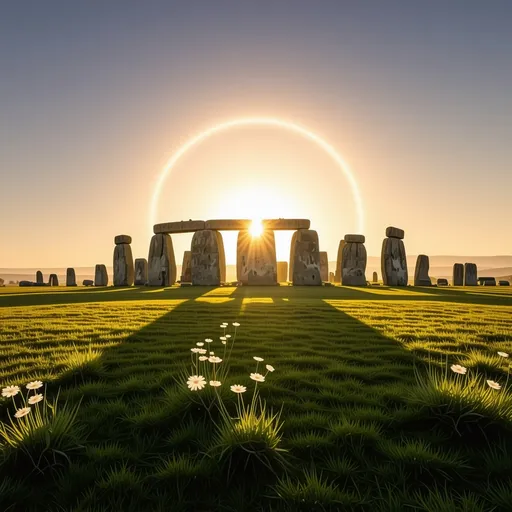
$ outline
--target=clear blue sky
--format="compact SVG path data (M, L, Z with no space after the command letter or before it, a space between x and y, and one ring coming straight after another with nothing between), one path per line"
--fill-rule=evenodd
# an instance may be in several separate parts
M365 205L368 253L378 255L385 227L393 223L406 229L406 243L410 253L491 255L512 253L510 226L512 215L512 1L505 1L265 1L44 1L3 2L0 8L0 230L0 267L90 265L112 259L113 236L124 231L133 235L135 256L146 256L150 234L147 229L149 203L158 174L173 150L195 133L220 121L247 115L272 115L299 123L321 134L343 154L358 180ZM208 201L208 177L202 171L207 153L229 160L229 137L195 152L188 168L176 169L182 188L178 191L168 183L162 220L179 220L209 213L195 207ZM332 260L339 240L352 226L343 224L353 206L346 183L331 169L338 196L333 196L326 181L326 209L339 219L339 227L316 226ZM298 181L313 180L316 169L296 168ZM178 261L187 242L176 241ZM283 153L292 146L287 136L283 135ZM242 134L233 134L232 145L242 143ZM190 193L198 182L205 184L200 193ZM301 201L307 201L308 187L304 186Z

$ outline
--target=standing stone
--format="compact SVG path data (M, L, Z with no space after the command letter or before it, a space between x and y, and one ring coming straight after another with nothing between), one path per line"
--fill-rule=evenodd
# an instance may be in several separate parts
M467 286L477 286L477 265L473 263L465 263L464 266L464 285Z
M226 271L225 250L223 240L221 233L217 229L213 232L215 232L217 239L217 243L219 251L220 278L222 284L226 282Z
M277 281L280 282L286 282L288 279L288 262L286 261L281 261L277 262Z
M448 280L444 278L438 278L437 281L437 286L448 286Z
M72 287L77 286L76 280L76 276L74 268L67 268L66 275L66 286L68 287Z
M455 263L453 266L453 277L452 282L453 286L463 286L464 284L464 265L460 263Z
M95 267L95 278L94 283L96 287L101 286L107 286L108 284L108 275L106 267L104 264L97 264Z
M151 238L148 260L148 286L172 286L176 280L176 266L172 240L169 234L156 234Z
M59 286L59 282L58 277L56 274L50 274L49 279L49 286Z
M375 270L373 273L373 283L377 283L378 281L378 274Z
M343 254L343 249L346 243L344 239L340 241L338 249L337 259L334 282L337 283L341 283L342 269L343 264L342 260Z
M138 286L143 286L147 284L148 278L148 264L146 258L136 258L134 264L134 284Z
M191 279L193 285L214 286L219 286L221 281L221 250L219 246L219 239L215 230L201 230L194 233L191 245Z
M385 233L390 237L383 240L381 256L381 261L382 277L384 285L391 286L407 286L408 280L408 276L407 261L405 247L403 242L404 232L398 228L388 227Z
M342 270L341 275L342 281L342 285L347 286L365 286L367 285L365 272L367 263L367 253L364 244L366 238L362 235L346 235L344 239L345 243L342 252Z
M3 278L0 278L0 287L3 287L4 286L4 282L5 282Z
M38 270L36 273L36 284L41 286L44 285L43 275L41 271Z
M186 282L188 283L192 282L191 261L191 251L184 251L182 266L181 282Z
M114 286L132 286L134 282L134 266L133 257L130 244L132 240L129 235L117 235L115 238L115 246L113 260Z
M318 235L316 231L312 230L301 229L294 232L291 243L290 260L290 280L294 285L305 286L321 286L322 282L320 274L320 259Z
M334 272L329 272L329 283L334 284L335 276Z
M321 280L324 282L328 282L329 278L328 261L328 256L327 252L323 251L320 251L320 270Z
M429 259L427 255L418 255L416 263L414 281L414 286L431 286L432 284L431 280L429 276Z
M241 283L247 285L276 285L278 281L278 268L276 254L274 230L264 230L260 236L254 237L247 230L243 230L238 233L237 250L237 280Z
M82 283L84 287L89 287L94 285L94 281L93 280L85 279Z

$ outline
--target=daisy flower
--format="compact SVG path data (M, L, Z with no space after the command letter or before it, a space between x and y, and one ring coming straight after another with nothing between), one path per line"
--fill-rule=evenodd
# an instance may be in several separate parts
M26 387L29 390L35 390L41 388L43 385L42 381L34 381L27 384Z
M491 380L488 380L486 381L489 387L496 390L500 390L501 389L501 385L500 384L496 382Z
M31 410L30 407L26 407L18 409L14 416L19 419L20 418L25 416L30 413Z
M218 387L221 386L221 382L219 381L212 380L209 382L210 386L214 387Z
M509 357L509 354L505 352L499 351L496 353L502 357L506 358Z
M230 388L231 391L238 394L246 392L247 388L244 386L240 385L236 384L238 385L232 385Z
M276 371L275 370L275 369L272 365L268 365L267 363L266 367L267 371L272 372Z
M449 368L455 373L462 374L466 374L467 370L467 368L463 366L454 364Z
M254 356L253 359L258 362L263 362L264 360L263 358L256 356Z
M223 362L222 361L222 359L216 356L211 356L208 360L210 362L215 364Z
M251 373L250 376L251 379L257 382L263 382L265 381L265 377L262 375L258 373Z
M202 390L205 387L206 383L205 378L202 376L193 375L195 376L190 376L187 381L187 385L190 389L192 391Z
M20 390L19 386L8 386L2 389L2 396L7 397L13 397L17 395L20 391Z
M35 394L28 399L28 403L31 405L33 405L42 401L43 399L43 395L41 394Z

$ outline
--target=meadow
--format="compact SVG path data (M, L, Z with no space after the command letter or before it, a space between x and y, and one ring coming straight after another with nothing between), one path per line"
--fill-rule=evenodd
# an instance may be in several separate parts
M512 349L512 290L504 288L369 288L282 286L278 287L160 288L0 288L0 386L24 385L41 379L45 395L78 411L71 428L60 437L48 435L43 443L26 447L40 457L37 464L23 452L24 439L14 448L2 442L0 456L0 509L4 511L288 511L340 510L405 511L509 511L512 503L512 395L509 384ZM239 397L229 389L234 383L246 386L249 401L256 383L248 375L255 370L255 355L274 368L258 386L261 398L282 426L253 439L218 435L222 420L213 404L216 391L233 415ZM222 354L223 321L229 324L225 332L234 336L233 322L239 323L226 378L220 387L191 391L186 384L196 343L212 338L210 349ZM14 411L11 397L0 398L0 420L8 425ZM451 370L452 364L467 368L465 375ZM488 380L502 387L493 390Z

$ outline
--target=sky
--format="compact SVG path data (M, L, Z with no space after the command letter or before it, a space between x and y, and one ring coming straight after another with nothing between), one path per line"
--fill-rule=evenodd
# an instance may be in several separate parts
M512 41L510 1L433 0L428 2L394 1L229 0L183 2L118 0L77 2L44 1L2 2L0 17L0 267L90 266L99 263L111 264L115 234L131 234L134 257L147 257L151 235L150 214L155 187L169 158L192 137L225 121L266 116L302 126L334 147L357 182L364 208L364 229L368 255L379 255L387 225L403 227L408 254L511 255L512 181ZM359 229L355 203L346 174L321 147L289 130L266 126L244 126L212 135L185 153L164 182L156 209L157 222L234 217L308 217L319 234L320 248L335 260L340 238ZM190 246L191 234L172 236L178 264ZM288 259L290 232L277 236L277 259ZM235 263L235 233L224 233L227 263Z

